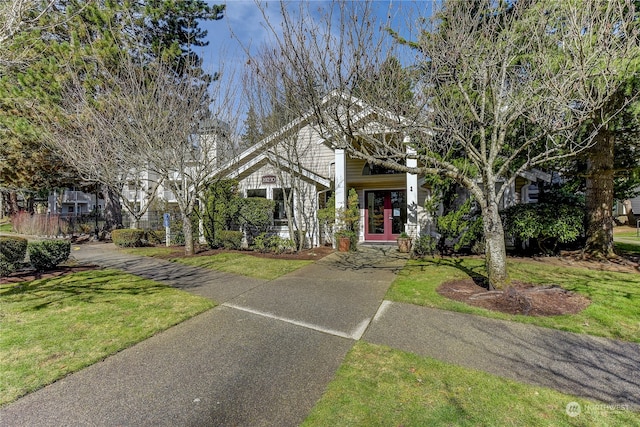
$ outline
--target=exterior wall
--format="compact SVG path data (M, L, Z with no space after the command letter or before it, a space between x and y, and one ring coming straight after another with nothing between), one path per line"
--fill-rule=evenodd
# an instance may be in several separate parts
M321 176L329 178L333 178L334 171L333 167L334 159L334 150L326 145L323 138L310 126L306 126L295 135L285 139L282 143L278 144L273 148L273 152L291 163L298 164L307 169L312 171ZM295 145L291 144L295 141Z
M294 178L289 174L279 170L275 165L266 163L240 179L238 187L241 194L246 197L248 190L255 190L262 189L266 190L266 199L273 199L273 190L277 188L294 188L293 199L294 220L298 229L304 230L310 245L317 245L321 243L320 240L316 214L318 207L318 192L323 191L312 182L299 180L295 183L291 182ZM290 238L288 226L284 224L274 226L274 231L283 238ZM274 182L269 178L265 183L262 177L276 177Z

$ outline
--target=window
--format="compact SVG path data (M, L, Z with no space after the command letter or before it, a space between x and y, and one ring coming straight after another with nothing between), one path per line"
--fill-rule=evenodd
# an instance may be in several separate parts
M286 225L287 215L285 203L285 198L286 196L291 203L291 189L289 188L284 189L280 188L273 188L273 199L275 202L274 215L274 219L275 225Z
M403 172L398 171L391 169L386 168L382 166L375 164L366 163L362 171L362 176L373 175L377 175L398 174L402 174Z
M247 190L247 197L258 197L265 198L267 197L266 193L266 189L251 189Z

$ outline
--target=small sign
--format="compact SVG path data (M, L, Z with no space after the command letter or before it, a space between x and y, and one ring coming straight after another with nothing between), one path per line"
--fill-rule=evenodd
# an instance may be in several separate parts
M275 184L276 182L276 176L274 175L266 175L262 177L262 183L265 184Z
M164 213L163 216L163 224L165 228L170 226L170 214L168 213Z

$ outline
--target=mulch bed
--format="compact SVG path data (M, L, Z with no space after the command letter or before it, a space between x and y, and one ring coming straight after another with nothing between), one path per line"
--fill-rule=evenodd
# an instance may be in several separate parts
M548 286L542 286L513 281L508 288L498 291L489 291L484 287L478 284L472 279L466 279L446 282L438 287L437 292L442 296L474 306L510 314L517 314L533 316L548 316L577 313L589 306L590 300L582 295L565 290L556 285Z
M213 255L224 252L226 253L231 252L235 252L262 258L294 260L318 260L336 251L330 246L322 246L294 253L284 253L280 254L270 253L265 253L254 251L233 251L221 249L198 251L195 256L202 256Z

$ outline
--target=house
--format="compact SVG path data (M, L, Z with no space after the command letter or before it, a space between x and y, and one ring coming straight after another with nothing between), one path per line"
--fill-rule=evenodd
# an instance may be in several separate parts
M423 177L414 174L395 171L351 156L341 146L343 141L331 139L321 135L310 114L292 121L253 146L232 157L217 155L218 165L210 174L211 178L232 178L238 181L238 190L243 197L262 197L275 201L273 232L290 239L292 231L303 234L308 246L318 246L333 242L333 231L318 221L317 211L324 207L332 194L335 198L336 212L345 206L349 190L354 189L358 195L360 214L358 241L366 243L381 243L394 242L403 231L412 236L426 234L433 230L429 213L424 208L425 202L431 195L431 190ZM144 208L150 204L149 192L155 195L155 207L143 216L142 226L154 226L144 221L153 218L161 224L162 212L176 203L175 197L166 184L154 178L153 174L146 172L124 189L123 198ZM550 181L549 175L536 169L519 175L502 200L502 207L521 202L530 203L537 200L537 181ZM227 142L228 129L217 123L202 125L198 138L211 138ZM380 112L364 108L359 113L360 128L381 132L377 118ZM407 167L416 167L416 160L408 156ZM218 149L220 143L211 144ZM177 173L173 179L180 180Z
M431 195L431 190L424 178L415 174L400 172L382 167L351 156L341 146L343 141L326 138L313 123L313 115L307 115L292 121L278 131L223 164L215 171L216 175L235 179L239 182L238 189L243 197L262 197L275 200L274 229L281 237L289 238L292 222L296 230L302 230L311 246L318 246L332 242L332 230L324 229L317 219L317 210L323 208L331 194L335 195L336 212L345 207L348 191L353 188L358 194L360 214L358 241L362 243L381 243L394 242L403 231L412 236L430 233L432 219L424 208L425 202ZM537 181L550 181L550 175L534 169L519 176L506 193L502 203L503 207L520 202L528 203L537 201ZM382 127L376 120L380 112L372 109L363 108L358 112L360 129L367 129L378 133ZM294 218L287 218L286 201L291 203ZM407 167L417 167L416 160L408 156Z

